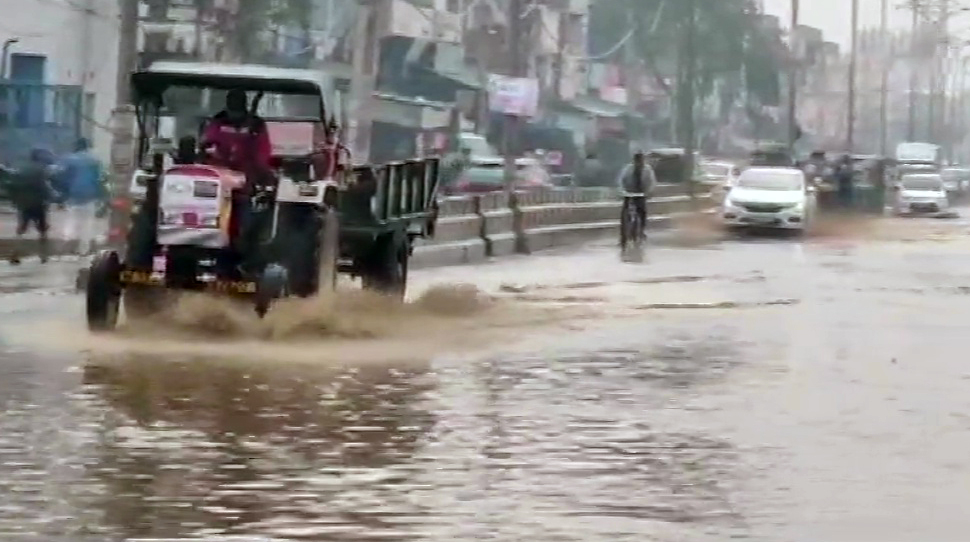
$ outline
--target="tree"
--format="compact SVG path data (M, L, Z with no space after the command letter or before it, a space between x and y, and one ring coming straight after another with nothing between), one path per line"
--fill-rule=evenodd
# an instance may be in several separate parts
M270 32L281 27L299 28L304 38L309 43L314 4L313 0L246 0L239 3L240 7L230 20L230 25L221 29L221 33L228 47L241 62L251 62L260 60L273 48L273 44L267 43L267 38Z
M779 77L784 61L784 45L778 32L763 24L762 14L754 0L695 0L697 39L694 44L694 94L697 101L714 97L721 103L723 112L744 96L760 105L778 105L780 96ZM678 91L669 81L681 81L686 47L684 37L691 15L689 2L677 0L596 0L591 8L589 29L592 56L608 50L632 29L633 49L649 73L653 75L659 87L672 96Z

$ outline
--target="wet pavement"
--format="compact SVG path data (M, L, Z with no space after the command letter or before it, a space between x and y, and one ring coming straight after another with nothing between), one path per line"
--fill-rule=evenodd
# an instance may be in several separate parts
M965 354L970 320L970 223L895 219L854 238L755 239L650 248L645 264L622 264L610 243L481 265L421 271L414 276L415 291L442 283L468 282L522 310L568 309L547 320L502 327L482 316L490 340L473 348L397 351L384 362L342 349L340 362L296 363L270 348L262 361L214 358L185 352L149 355L49 347L80 323L81 299L71 291L73 263L0 269L0 402L0 540L25 537L115 540L131 537L187 537L217 534L260 535L282 540L720 541L725 540L885 542L964 541L970 528L966 497L970 482L970 361Z

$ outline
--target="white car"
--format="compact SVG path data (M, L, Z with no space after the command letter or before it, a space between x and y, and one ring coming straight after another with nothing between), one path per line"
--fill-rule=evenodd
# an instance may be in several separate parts
M702 163L700 166L703 177L703 181L712 185L719 189L728 190L736 181L740 173L740 169L732 163L726 162L713 161Z
M814 215L816 206L816 188L806 181L804 173L800 169L779 167L753 167L743 171L725 197L721 211L721 216L725 225L730 228L753 227L764 227L799 231L803 231Z
M951 198L962 193L967 192L970 187L970 169L953 167L942 170L941 174L947 191Z
M924 174L905 174L895 186L895 198L894 205L895 213L899 215L912 214L936 214L948 211L949 207L949 201L944 180L940 174L928 173Z

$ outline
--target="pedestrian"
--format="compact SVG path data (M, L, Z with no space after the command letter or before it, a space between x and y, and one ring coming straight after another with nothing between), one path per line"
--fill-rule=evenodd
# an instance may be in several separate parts
M854 176L852 160L850 154L844 154L836 172L837 193L840 205L844 210L848 211L852 209L854 202Z
M21 248L23 237L33 225L39 234L41 262L46 263L49 255L48 233L49 229L49 208L54 199L54 194L51 184L53 157L47 150L36 148L31 150L29 163L13 174L8 187L10 199L17 212L17 226L16 230L17 242L9 262L15 265L21 262Z
M102 181L102 164L90 151L90 144L87 139L81 138L76 143L75 152L67 156L60 165L60 174L64 188L64 203L67 212L64 225L64 236L67 241L77 241L76 253L80 256L88 255L93 248L99 207L104 202L106 191Z

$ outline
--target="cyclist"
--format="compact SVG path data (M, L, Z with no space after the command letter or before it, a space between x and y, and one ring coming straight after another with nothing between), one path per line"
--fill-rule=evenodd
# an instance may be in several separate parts
M647 199L656 183L656 177L652 167L646 163L645 155L641 152L637 152L634 156L632 165L628 165L624 168L619 177L619 188L625 194L621 214L620 243L622 248L626 246L627 225L625 223L625 217L629 205L633 204L640 220L641 230L638 234L644 236L647 220Z

